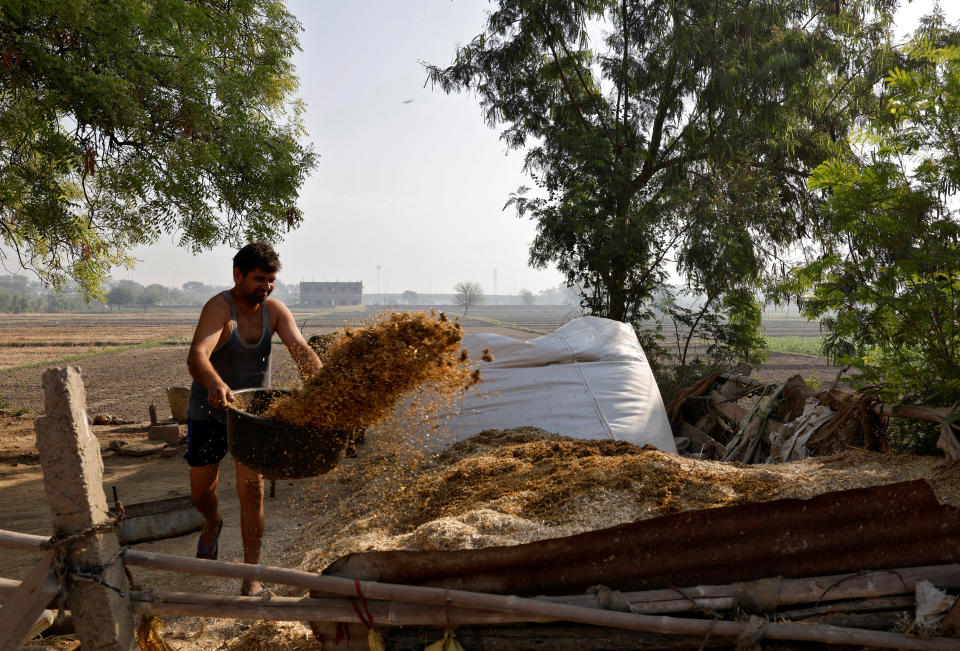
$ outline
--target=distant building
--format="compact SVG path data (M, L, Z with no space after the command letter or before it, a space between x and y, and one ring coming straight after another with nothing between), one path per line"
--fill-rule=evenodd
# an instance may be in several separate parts
M326 307L348 305L362 305L363 289L362 282L300 282L300 304L305 305Z

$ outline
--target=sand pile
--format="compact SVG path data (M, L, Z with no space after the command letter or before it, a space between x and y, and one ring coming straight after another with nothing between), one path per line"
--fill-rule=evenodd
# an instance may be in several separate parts
M827 492L923 478L930 483L941 502L960 506L960 476L947 460L930 457L884 455L857 450L787 464L754 466L695 460L614 441L587 441L555 436L534 428L486 431L400 472L390 473L396 460L381 455L372 462L381 470L373 477L361 459L353 466L343 465L326 477L314 480L311 524L300 531L295 545L307 553L300 567L318 571L340 556L357 551L393 549L465 549L516 544L592 530L676 512L788 498L806 498Z
M359 329L347 329L336 335L325 352L323 368L305 381L304 385L290 395L276 400L264 415L270 418L297 425L342 430L369 427L385 418L401 398L425 384L454 391L479 380L479 372L470 373L465 353L460 350L462 331L459 323L450 321L442 312L438 317L422 312L393 312Z

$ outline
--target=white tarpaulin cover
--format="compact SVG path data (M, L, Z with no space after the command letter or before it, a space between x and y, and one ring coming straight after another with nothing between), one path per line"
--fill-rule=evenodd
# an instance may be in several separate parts
M666 411L650 366L631 326L620 322L594 317L585 317L569 322L552 333L525 342L497 334L464 335L463 344L472 360L480 360L483 349L489 349L495 361L479 364L483 381L478 386L480 395L471 390L447 420L450 436L461 441L485 429L506 429L523 426L534 426L553 433L584 439L613 439L641 445L651 444L663 451L677 453Z

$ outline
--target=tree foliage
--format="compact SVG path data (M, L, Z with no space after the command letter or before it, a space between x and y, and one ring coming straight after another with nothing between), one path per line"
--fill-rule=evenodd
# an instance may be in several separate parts
M75 278L87 298L102 296L102 280L113 266L130 264L129 250L168 233L196 252L217 244L252 239L276 240L303 218L295 205L298 190L315 159L311 150L299 145L301 104L289 101L296 85L289 57L297 47L298 23L279 0L146 0L10 0L0 4L0 240L24 266L56 288Z
M455 294L454 299L455 304L464 309L464 316L468 313L470 307L484 302L484 294L480 284L473 281L460 281L454 287Z
M870 106L872 86L883 69L883 40L893 4L890 0L769 0L747 3L736 0L499 0L482 33L459 49L450 67L427 66L430 79L446 91L476 91L489 126L503 126L502 138L509 147L526 149L525 165L537 189L520 188L507 203L538 223L529 258L537 268L553 264L582 292L582 305L595 315L636 322L647 316L674 259L688 286L748 328L754 323L756 289L782 249L807 231L816 211L805 182L810 170L830 156L844 153L850 121Z
M125 284L118 284L108 291L106 297L107 301L110 306L116 306L118 311L122 311L122 307L133 303L136 299L136 294L132 288Z
M782 289L802 296L804 313L821 318L830 329L824 346L837 361L859 369L858 384L882 384L888 397L945 406L956 402L960 393L960 219L954 199L960 184L960 31L945 26L942 15L931 15L904 50L902 63L891 69L884 81L882 106L864 135L865 153L860 161L830 160L816 169L809 184L825 195L824 222L815 234L821 245L817 256L796 269Z

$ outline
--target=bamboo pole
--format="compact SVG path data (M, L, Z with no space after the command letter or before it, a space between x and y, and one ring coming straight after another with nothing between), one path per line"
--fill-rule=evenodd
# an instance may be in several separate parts
M940 589L960 588L960 564L872 571L859 574L847 574L799 579L784 579L780 585L777 606L785 606L883 597L914 593L917 580L928 580ZM736 594L751 590L749 583L717 586L698 586L687 588L622 593L623 598L634 608L642 613L688 612L700 609L727 610L737 606ZM562 596L541 596L536 599L549 602L587 607L598 607L598 601L591 595L566 595ZM186 593L152 593L148 591L134 594L159 594L159 601L202 603L206 596ZM0 578L0 604L21 584L17 580ZM271 606L287 602L271 600ZM333 604L333 599L326 599L323 604Z
M871 596L885 596L913 592L916 580L927 579L940 588L960 588L960 564L938 565L872 570L862 572L783 580L780 586L780 604L791 604L837 600ZM622 593L627 600L635 604L672 600L687 601L691 599L732 597L736 589L746 584L701 586L629 592ZM0 548L5 548L39 552L47 537L9 531L0 529ZM580 595L544 597L545 599L562 603L593 598ZM0 595L5 585L12 584L10 579L0 579ZM174 559L195 560L184 557L170 556ZM126 553L147 553L128 549ZM137 564L136 558L130 557L130 564ZM311 578L317 575L307 573Z
M918 580L925 579L942 589L960 587L960 564L939 565L875 570L865 572L792 579L783 579L779 587L779 605L790 605L912 593ZM664 608L645 612L682 612L702 608L721 610L735 606L734 597L737 591L750 590L750 582L745 584L702 586L629 592L623 592L624 598L638 609L664 604ZM45 537L0 530L0 548L11 548L38 552ZM588 606L597 602L592 596L585 595L546 596L539 599L559 603ZM20 584L16 581L0 578L0 602L9 588Z
M164 593L149 591L134 591L131 595L134 612L159 616L190 616L251 619L275 621L295 621L363 623L356 613L350 599L277 597L264 598L183 593ZM547 618L459 608L424 605L398 602L367 601L367 608L375 623L382 626L438 626L489 625L555 621Z
M419 586L409 586L353 580L267 566L240 564L187 558L127 549L123 554L124 561L130 565L227 578L253 579L265 582L302 586L328 593L356 597L360 591L367 599L389 600L496 611L575 622L589 625L657 633L737 638L745 629L745 625L738 622L678 618L617 612L546 602L534 599ZM832 626L769 622L761 630L762 636L772 639L806 641L833 644L851 644L889 648L914 649L921 651L958 648L956 640L943 638L917 639L902 634L844 628Z
M810 607L777 612L777 617L789 620L804 618L827 614L850 614L900 610L913 611L916 604L915 597L904 595L899 596L872 598L819 605Z
M777 606L873 599L913 593L917 580L929 580L940 588L960 588L960 565L944 565L808 578L783 580L780 584ZM300 616L291 616L289 609L295 607L316 610L309 618L313 621L358 621L349 602L330 598L319 599L275 597L266 602L260 599L245 597L214 596L188 593L165 593L150 591L133 591L131 599L136 602L154 601L156 605L149 607L149 614L166 615L189 615L199 612L197 608L179 609L181 604L221 604L227 607L250 605L267 606L263 619L301 620ZM737 605L736 594L751 590L751 583L722 586L698 586L690 588L621 593L623 597L638 612L643 614L687 612L706 609L729 610ZM371 611L377 621L392 625L425 625L444 624L448 612L446 608L414 606L398 602L371 602ZM526 617L503 615L453 608L449 612L455 625L476 625L537 620ZM537 596L540 601L596 608L600 606L593 595ZM0 578L0 602L19 585L19 581ZM135 606L137 612L148 612L147 606ZM839 604L833 609L846 610L848 604Z
M14 549L38 552L42 551L41 545L49 540L49 536L43 536L0 530L0 548Z
M740 632L741 624L734 622L691 620L603 611L587 607L500 595L486 595L445 589L358 582L363 593L368 598L507 612L521 615L661 633L734 637ZM832 599L850 598L857 589L876 596L909 592L917 579L928 578L941 587L956 586L960 580L960 565L945 565L803 579L786 580L781 588L781 603L786 598L795 603ZM347 596L356 596L356 584L351 580L265 566L209 561L127 549L123 559L128 565L231 578L247 578L314 589ZM897 634L801 624L770 623L764 633L768 638L920 649L957 648L956 640L935 639L923 641ZM25 549L37 549L43 537L0 531L0 544ZM731 593L731 586L702 586L683 590L686 597L722 597ZM673 589L641 593L652 599L678 595ZM628 601L638 593L627 593Z

